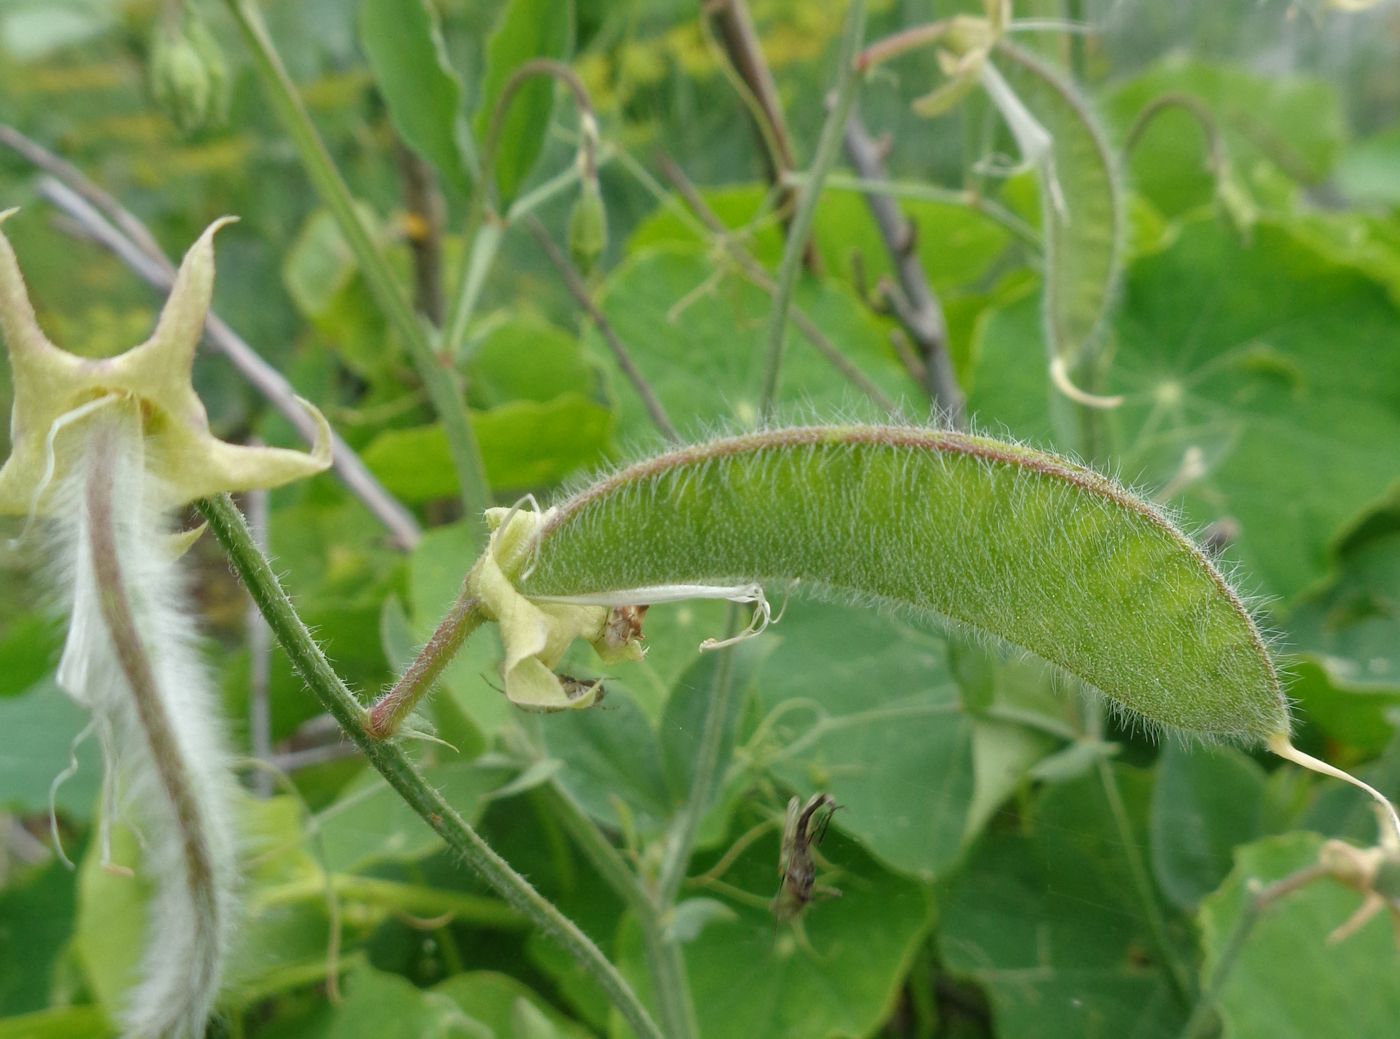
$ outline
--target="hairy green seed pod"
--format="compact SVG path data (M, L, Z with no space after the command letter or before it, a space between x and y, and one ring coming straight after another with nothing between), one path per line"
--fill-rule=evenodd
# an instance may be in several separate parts
M1131 716L1156 727L1255 743L1287 741L1289 713L1266 644L1236 592L1205 555L1160 511L1107 478L1059 457L987 438L918 428L843 426L772 430L688 447L630 466L569 498L543 517L536 556L520 586L527 596L605 602L671 596L679 589L769 583L813 590L825 596L886 604L942 618L1031 652L1087 683Z
M590 273L606 248L608 240L608 229L604 202L596 179L585 178L570 214L568 228L568 245L571 257L576 267L585 274Z
M1115 294L1123 263L1124 202L1120 173L1096 117L1071 84L1032 55L1002 41L994 50L997 67L1012 90L1052 139L1051 161L1040 166L1045 256L1043 315L1052 358L1061 371L1074 368L1092 347Z

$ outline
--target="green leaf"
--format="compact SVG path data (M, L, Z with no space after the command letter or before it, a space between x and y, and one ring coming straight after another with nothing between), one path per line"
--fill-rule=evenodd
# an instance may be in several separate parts
M411 862L441 849L442 841L377 773L366 772L331 805L317 814L316 822L324 868L333 872L350 872L383 862ZM461 762L427 767L423 774L470 824L480 815L483 797L508 778L508 772Z
M989 995L997 1035L1073 1039L1089 1035L1166 1039L1177 1035L1184 1016L1160 963L1154 962L1150 934L1140 906L1126 853L1097 769L1082 779L1046 788L1023 832L986 837L955 882L943 906L939 941L947 969L976 981ZM1124 768L1114 769L1137 844L1145 843L1143 826L1149 789L1146 773Z
M332 306L336 298L353 280L357 271L356 262L330 211L322 208L314 211L306 220L285 255L282 267L283 282L297 309L304 317L315 318L323 316Z
M1345 669L1346 662L1328 658L1300 657L1291 664L1289 694L1297 703L1310 726L1314 726L1325 736L1362 755L1376 754L1383 750L1395 736L1400 715L1400 692L1393 687L1359 686L1338 678L1339 664Z
M1400 1016L1400 954L1384 912L1347 940L1329 944L1326 937L1359 907L1361 895L1327 879L1314 882L1276 902L1259 917L1230 968L1216 1000L1226 1039L1247 1039L1266 1035L1274 1039L1309 1039L1324 1035L1346 1036L1350 1039L1389 1039ZM1236 868L1222 888L1204 903L1199 915L1205 953L1202 978L1211 978L1230 944L1253 884L1267 885L1316 862L1322 839L1315 834L1293 833L1247 845L1236 851Z
M369 383L389 385L395 394L401 393L391 351L384 348L389 333L385 319L367 291L354 256L329 210L321 208L307 216L281 262L281 280L297 311L313 325L319 337L340 360ZM373 229L383 245L380 218L369 206L356 204L357 211L365 226Z
M472 971L456 975L436 985L431 991L452 1001L473 1019L493 1030L497 1039L536 1039L537 1034L523 1034L516 1024L522 1018L529 1019L530 1015L517 1013L517 1004L523 1001L530 1009L536 1022L541 1019L551 1027L557 1039L587 1039L592 1034L547 1004L531 989L514 978L507 975L490 971Z
M1106 112L1115 125L1124 130L1148 104L1165 95L1184 93L1200 99L1214 112L1234 167L1246 172L1265 166L1307 184L1320 183L1335 164L1346 135L1344 114L1336 88L1320 80L1301 76L1259 72L1175 56L1165 60L1117 87L1106 100ZM1210 203L1215 189L1200 128L1187 113L1178 111L1159 115L1133 150L1129 172L1134 188L1148 198L1169 217L1181 216L1189 208Z
M470 178L465 160L467 130L461 111L463 89L448 60L435 9L427 0L362 0L359 19L360 41L396 129L407 144L435 166L451 189L464 197L470 190Z
M915 248L932 287L944 298L981 279L1011 240L1006 230L969 206L900 198L899 207L918 230ZM828 272L854 289L854 266L858 256L868 286L892 270L887 248L862 194L827 188L814 220L812 239ZM776 268L781 258L784 239L779 225L765 218L771 200L768 185L747 184L703 190L701 196L726 228L741 234L745 249L768 268ZM705 245L709 239L698 235L667 206L660 206L636 226L627 243L627 256L638 255L656 246Z
M559 596L604 603L632 589L642 601L692 597L683 586L729 589L754 582L802 588L946 618L1034 653L1077 676L1152 725L1261 742L1287 729L1287 714L1271 660L1249 616L1224 579L1169 521L1107 479L1062 459L986 438L908 427L852 426L779 429L684 448L621 470L559 505L544 518L534 570L520 585L528 596Z
M76 953L91 992L111 1022L119 1021L128 992L138 979L141 957L133 951L145 948L147 932L146 904L151 891L141 871L134 875L104 869L103 852L99 841L92 841L79 867L78 880L79 910L74 936ZM130 869L140 864L141 852L137 836L126 826L118 821L111 826L110 863Z
M1164 894L1179 908L1194 909L1203 898L1218 887L1230 869L1233 847L1262 835L1266 795L1263 769L1239 751L1226 747L1198 749L1188 752L1175 744L1167 744L1157 762L1151 809L1151 855L1155 876Z
M636 254L616 270L608 280L602 307L620 339L631 347L634 362L682 433L726 419L750 428L757 417L766 318L772 305L770 296L727 267L716 270L707 249L677 245ZM831 283L805 280L798 285L796 301L850 361L894 400L916 390L895 359L885 330L850 293ZM795 330L789 329L781 403L828 412L839 410L861 394ZM593 331L585 337L600 365L609 372L618 404L618 434L623 439L655 438L655 431L638 397Z
M1282 220L1293 234L1335 263L1354 268L1386 286L1392 301L1400 306L1400 223L1388 215L1331 210L1308 209L1288 213Z
M1400 160L1400 129L1392 129L1349 146L1342 155L1336 169L1337 186L1353 205L1394 207L1400 204L1400 187L1396 185L1395 170Z
M611 446L615 419L609 408L573 390L544 403L522 400L471 415L492 488L503 492L549 486L585 467L596 466L604 461Z
M872 1035L887 1015L931 919L932 899L928 888L888 873L833 828L820 849L836 872L821 879L842 889L842 897L816 901L803 916L801 932L791 926L777 927L769 910L733 903L734 919L714 919L683 950L701 1033L707 1039L845 1039ZM723 877L725 882L767 900L777 889L778 840L774 837L757 842ZM635 927L622 932L622 966L645 1000L649 989Z
M497 1039L497 1033L465 1012L454 1000L445 995L417 988L406 978L361 964L342 983L344 998L338 1005L319 1003L314 1011L301 1017L284 1017L272 1028L260 1034L276 1039L379 1039L393 1035L409 1035L426 1039Z
M711 696L715 687L719 658L716 654L695 652L696 642L689 645L694 655L691 666L678 678L667 699L659 730L663 764L671 796L678 805L698 793L692 790L693 768ZM723 776L729 762L740 717L745 707L759 661L774 646L759 644L748 644L735 647L731 678L733 693L729 699L729 707L715 769L716 775ZM710 797L720 797L723 791L711 790Z
M328 881L312 851L321 847L307 829L307 809L299 797L282 795L266 799L244 798L239 823L242 886L240 920L224 971L221 1002L225 1006L248 1007L276 994L322 980L330 969L334 935L327 904ZM354 943L368 925L363 919L351 916L338 936L342 956ZM287 898L286 891L295 891L299 897Z
M543 404L572 391L592 395L601 373L583 357L579 339L536 315L513 315L491 328L474 347L469 366L469 385L474 407L491 408L521 400L534 401Z
M552 485L582 467L596 464L604 458L612 439L613 417L608 409L576 392L567 392L543 404L523 399L470 415L491 485L504 492ZM408 502L421 502L453 497L457 492L457 481L440 424L381 432L363 452L364 461L392 494Z
M29 691L51 671L61 647L63 633L51 619L39 613L30 613L7 620L6 631L0 642L0 699L19 696ZM0 789L7 789L8 785L0 781Z
M65 815L76 820L86 820L91 815L102 780L102 767L95 734L74 749L74 740L89 722L89 715L50 681L42 681L20 697L0 698L0 731L25 734L22 740L12 740L0 756L0 805L22 815L48 815L51 783L70 765L70 754L77 765L77 770L57 788L54 805Z
M778 645L761 669L761 710L773 721L771 748L756 748L761 762L770 754L782 755L770 770L789 788L803 797L820 790L832 794L842 807L830 824L855 838L890 868L927 880L947 870L961 853L973 788L972 727L949 675L944 640L888 618L849 607L795 605L770 635Z
M1400 442L1400 352L1390 348L1398 316L1382 288L1353 269L1333 264L1274 223L1260 222L1248 246L1216 222L1186 224L1173 248L1136 262L1130 272L1118 325L1119 345L1109 387L1127 392L1128 402L1114 413L1124 472L1150 488L1172 485L1188 451L1195 447L1207 471L1183 490L1187 520L1200 525L1228 516L1240 526L1228 556L1244 565L1249 589L1287 604L1330 571L1334 544L1341 531L1388 493L1397 478L1393 445ZM983 418L1003 423L1015 434L1043 444L1060 440L1046 404L1049 392L1044 375L1019 361L1036 321L1034 307L1023 301L993 315L984 327L971 405Z
M50 1009L0 1020L0 1039L105 1039L115 1033L101 1009L93 1006L75 1006Z
M625 811L643 834L657 835L668 821L675 807L670 799L656 733L649 721L624 690L610 690L603 704L594 710L565 712L550 718L543 730L548 753L565 764L559 778L591 815L614 829L620 826Z
M900 198L899 205L917 232L915 246L921 265L944 310L948 328L948 346L962 379L976 317L997 300L1001 269L994 266L1013 243L1005 228L965 205ZM859 296L892 271L888 252L863 196L853 192L827 190L815 217L812 239L831 280L819 294L799 286L799 305L837 295L857 304L860 320L852 320L845 309L823 312L821 325L844 352L883 332L882 322L873 322ZM768 186L753 184L707 189L700 193L722 224L740 238L750 255L771 269L777 266L784 248L780 225L768 218ZM710 239L679 218L670 206L660 206L637 226L627 243L628 257L678 246L712 248ZM876 384L896 398L914 394L916 390L890 367L888 351L877 345L866 363L860 360L868 350L863 345L851 355ZM736 385L729 396L748 396L748 387ZM715 343L712 350L730 349L728 340ZM1014 268L1016 278L1027 276L1023 268ZM631 391L619 384L619 393L625 397Z
M1342 552L1338 577L1329 586L1306 598L1289 619L1290 645L1298 650L1318 656L1337 683L1349 689L1400 693L1400 509L1391 508L1370 519L1361 530L1349 538Z
M574 0L508 0L488 43L485 74L480 93L482 100L474 121L477 139L484 142L497 104L507 83L518 68L534 58L567 59L573 47ZM495 162L495 182L501 204L508 204L516 195L531 172L541 152L552 116L555 80L537 75L517 91L502 125Z
M0 891L0 1017L39 1011L50 1005L53 997L55 967L72 933L75 914L75 886L73 874L55 858L44 868L8 876L6 887ZM0 1037L5 1035L4 1022L0 1020Z

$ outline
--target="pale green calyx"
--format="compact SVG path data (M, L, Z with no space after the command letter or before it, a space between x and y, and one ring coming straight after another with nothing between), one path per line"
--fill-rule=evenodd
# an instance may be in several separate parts
M581 638L591 643L605 662L641 659L642 651L639 639L629 638L618 644L609 631L610 608L605 605L537 601L526 597L515 583L527 567L538 540L539 531L553 513L499 508L486 510L485 518L492 531L489 546L468 578L467 591L481 602L484 613L498 624L504 651L502 670L506 696L519 707L536 712L589 708L602 698L602 683L585 684L562 678L553 671L572 642Z
M223 218L210 225L186 254L153 334L146 341L115 357L88 359L71 354L50 343L38 324L12 247L0 233L0 328L8 348L15 392L11 425L12 453L0 470L0 515L49 515L57 505L52 490L73 466L80 439L67 433L106 401L135 401L139 408L148 468L160 480L163 507L173 507L221 492L273 487L325 470L331 463L329 426L316 408L301 400L319 427L315 444L309 453L278 448L238 446L219 440L210 432L207 414L192 385L192 366L211 300L214 276L213 234L233 218ZM0 223L17 211L0 211Z

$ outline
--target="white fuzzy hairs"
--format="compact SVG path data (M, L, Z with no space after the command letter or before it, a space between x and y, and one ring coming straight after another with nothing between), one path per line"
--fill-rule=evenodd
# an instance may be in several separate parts
M73 463L52 490L57 499L47 524L51 584L70 623L57 677L60 687L91 714L103 748L107 778L99 842L106 866L106 832L112 811L133 824L143 847L138 874L150 889L145 950L121 1017L127 1039L181 1039L202 1034L219 989L222 964L235 913L236 855L232 802L233 791L215 691L200 660L186 591L169 532L169 518L154 507L156 480L147 470L136 402L114 396L110 405L83 416L64 434Z

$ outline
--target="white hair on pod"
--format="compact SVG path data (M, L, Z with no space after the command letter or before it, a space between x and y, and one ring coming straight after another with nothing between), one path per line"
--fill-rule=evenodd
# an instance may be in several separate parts
M158 481L145 467L144 446L135 403L121 399L78 418L64 434L76 462L54 488L61 500L45 525L51 537L49 576L69 624L57 682L74 701L91 712L107 764L104 816L114 810L130 820L140 836L143 853L139 873L151 888L145 946L137 978L122 1013L123 1034L131 1039L178 1039L202 1034L219 989L222 964L235 913L236 847L232 805L233 789L215 692L200 658L187 593L169 533L169 518L156 508ZM105 835L110 818L101 822L101 855L107 856Z

